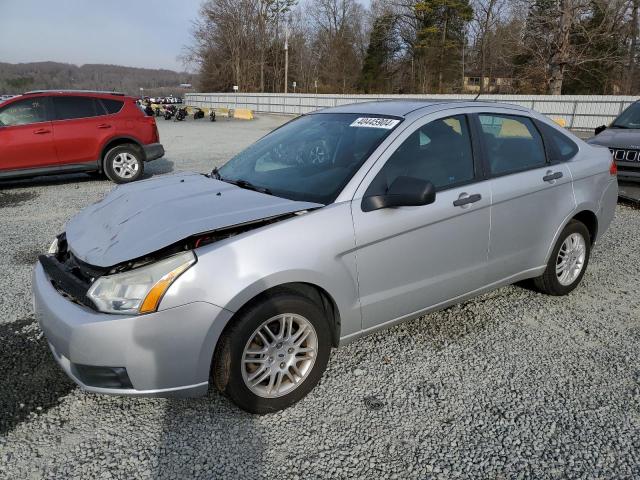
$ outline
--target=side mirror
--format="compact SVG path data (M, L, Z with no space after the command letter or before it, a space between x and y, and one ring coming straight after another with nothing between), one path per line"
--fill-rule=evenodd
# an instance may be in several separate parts
M607 129L606 125L602 125L595 128L595 135L597 135L603 131Z
M367 212L387 208L406 206L420 206L430 204L434 202L436 197L435 186L429 181L407 176L400 176L394 180L384 195L378 195L365 197L362 201L362 211Z

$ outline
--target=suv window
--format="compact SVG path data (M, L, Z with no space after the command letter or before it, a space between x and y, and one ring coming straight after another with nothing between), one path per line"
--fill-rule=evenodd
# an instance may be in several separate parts
M98 115L94 99L90 97L70 96L66 97L62 96L58 97L52 97L55 111L56 112L55 119L60 120L94 117Z
M565 161L569 160L575 156L578 152L578 147L571 139L564 135L556 129L541 122L540 125L548 143L551 143L560 157L555 160Z
M479 117L484 139L487 149L490 171L492 175L501 175L543 166L546 164L546 156L542 138L531 119L524 117L494 114L480 114Z
M0 126L8 126L23 125L47 121L48 119L46 109L46 99L40 97L21 100L11 103L0 110Z
M436 120L420 127L403 142L391 156L373 181L366 194L367 196L384 194L395 179L400 176L407 176L430 181L440 190L474 180L474 163L467 119L464 115L460 115Z
M119 112L122 108L124 104L124 102L123 101L108 99L100 99L100 101L103 105L108 113L109 114L114 114Z

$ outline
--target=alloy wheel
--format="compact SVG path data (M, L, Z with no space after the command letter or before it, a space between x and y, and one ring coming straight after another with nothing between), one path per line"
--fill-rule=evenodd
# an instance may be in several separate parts
M120 178L127 179L131 178L136 175L139 169L139 161L135 156L128 152L122 152L115 156L112 162L112 166L113 170Z
M288 394L298 387L308 376L312 370L318 353L318 337L315 329L311 322L301 315L290 313L275 316L262 323L252 334L244 349L242 356L242 376L245 384L252 393L264 398L275 398Z
M586 250L586 245L584 237L578 233L572 233L563 242L558 253L556 264L556 275L560 284L564 286L571 285L579 276L585 264Z

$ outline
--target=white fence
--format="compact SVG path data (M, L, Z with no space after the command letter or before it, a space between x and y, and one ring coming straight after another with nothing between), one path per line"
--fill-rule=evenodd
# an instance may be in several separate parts
M352 103L386 99L405 100L411 99L428 100L473 100L474 95L352 95L296 94L223 93L193 93L185 95L187 105L209 108L215 107L226 108L247 108L259 113L270 113L299 115L323 108ZM575 130L592 130L598 125L608 124L628 106L635 101L637 97L627 96L560 96L538 95L484 95L479 98L483 101L511 103L533 109L555 119L564 119L568 128Z

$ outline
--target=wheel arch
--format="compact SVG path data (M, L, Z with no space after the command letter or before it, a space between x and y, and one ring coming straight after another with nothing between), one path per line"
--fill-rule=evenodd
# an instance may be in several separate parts
M325 289L317 284L306 282L288 282L268 287L255 294L249 299L244 302L235 312L224 327L222 334L233 324L235 320L247 310L257 303L266 299L273 294L281 292L288 292L309 298L320 306L323 310L329 323L331 335L332 346L337 347L339 343L341 327L341 319L339 310L336 302L330 293Z
M569 215L567 217L557 230L551 243L548 248L545 260L545 265L547 264L554 247L556 244L560 235L566 226L573 220L579 221L585 225L589 232L590 236L590 242L592 246L596 240L598 231L598 219L594 209L589 206L584 206L575 210Z
M318 303L325 313L329 322L331 331L331 343L333 347L338 347L340 338L340 316L338 308L335 301L329 293L323 288L315 284L304 282L289 282L273 286L261 291L248 300L236 311L230 317L220 332L216 339L212 349L209 346L208 353L204 356L209 358L209 379L213 378L217 353L225 334L235 323L238 318L248 309L259 302L278 292L289 292L310 298ZM201 361L204 360L201 355Z
M107 141L103 146L100 153L99 162L99 169L102 173L104 170L104 162L107 152L115 147L127 144L133 144L139 149L143 156L143 161L145 161L144 154L144 150L141 142L137 139L133 137L129 136L118 136Z

